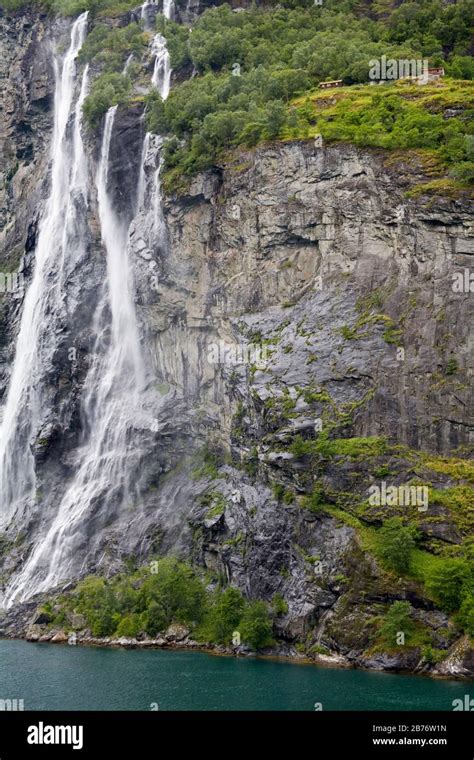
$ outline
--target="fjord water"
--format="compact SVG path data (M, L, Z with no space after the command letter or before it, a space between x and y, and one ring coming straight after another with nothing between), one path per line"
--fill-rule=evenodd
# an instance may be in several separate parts
M324 710L398 710L402 711L421 710L451 711L453 699L462 699L469 691L469 684L423 677L327 668L252 658L218 657L199 652L119 650L30 643L19 641L0 640L0 699L24 699L24 710L122 710L149 711L154 703L160 711L191 710L207 711L260 710L291 710L314 711L316 703L321 703Z

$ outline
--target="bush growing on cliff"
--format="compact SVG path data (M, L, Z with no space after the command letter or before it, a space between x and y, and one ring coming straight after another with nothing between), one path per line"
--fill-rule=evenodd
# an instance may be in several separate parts
M128 56L132 53L137 56L141 55L148 43L148 37L137 23L133 23L126 26L112 29L104 24L96 24L87 36L79 54L79 61L84 62L93 61L102 65L104 71L115 72L121 71Z
M201 632L201 637L220 644L230 644L233 632L236 630L242 617L245 605L245 601L240 592L233 587L229 587L223 592L216 595L205 619Z
M474 591L474 575L472 565L467 559L459 558L446 559L444 563L438 568L434 572L428 583L428 589L447 612L453 612L459 609L465 599L469 597ZM468 601L462 614L469 622L471 614Z
M411 619L412 609L410 603L406 601L396 601L391 605L386 614L385 618L381 627L380 632L384 640L391 646L397 646L397 635L402 632L407 640L414 627L412 617Z
M202 582L195 574L191 567L172 558L159 560L157 572L148 576L142 585L142 596L146 609L154 602L161 607L164 617L168 622L188 623L201 621L206 607L206 593Z
M261 601L249 602L246 608L239 624L239 631L243 641L255 649L259 649L271 645L273 641L272 636L272 623L268 612L267 605Z
M459 618L459 622L465 632L472 638L474 638L474 594L470 593L465 597L463 602L462 602L458 618Z
M96 127L110 107L121 104L126 102L131 89L131 82L129 77L114 72L101 74L94 82L90 92L84 101L83 110L84 116L86 121L90 127Z
M389 568L399 573L404 573L408 572L410 565L411 553L415 546L416 529L411 526L405 526L403 522L400 518L394 517L386 521L379 532L381 543L379 551L379 555Z

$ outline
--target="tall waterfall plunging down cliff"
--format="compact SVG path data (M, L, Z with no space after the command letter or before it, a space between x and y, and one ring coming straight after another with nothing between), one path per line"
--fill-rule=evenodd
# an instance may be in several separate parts
M152 234L156 245L161 246L165 241L165 228L161 204L161 194L160 173L162 165L161 153L162 137L147 132L145 136L142 150L137 198L137 212L149 209L142 221L147 229L148 235ZM171 74L170 58L165 37L158 33L152 41L152 51L155 57L152 79L152 85L157 88L163 100L167 98L170 90ZM152 181L147 181L147 169L151 169Z
M84 151L80 132L81 108L87 91L88 71L84 71L81 87L77 102L73 103L76 80L75 61L86 34L88 13L84 13L74 23L71 31L70 44L62 62L54 55L54 66L56 79L54 121L51 152L51 181L50 192L40 224L35 256L34 274L24 302L15 355L0 432L0 491L2 498L0 513L0 525L5 528L14 516L18 517L35 502L36 479L31 445L38 436L45 414L45 388L44 377L48 370L57 344L57 336L66 308L62 286L65 278L84 252L84 236L77 233L81 223L79 217L81 204L87 204L87 186ZM74 128L71 134L67 129L69 120L74 112Z
M150 31L152 29L155 16L157 12L157 8L158 4L157 0L145 0L140 9L140 16L146 31ZM162 12L166 19L171 19L174 8L174 4L173 0L163 0Z
M141 347L132 284L133 280L129 258L129 235L134 226L123 222L115 209L109 186L110 149L117 109L116 105L107 111L96 183L101 234L107 257L107 275L94 317L93 333L96 337L91 364L83 387L81 415L83 432L83 443L77 454L74 476L67 488L43 537L39 537L30 556L18 575L14 576L5 594L5 606L24 600L33 594L51 588L71 574L73 562L77 566L77 556L87 556L87 542L83 528L85 516L91 521L97 509L105 523L108 515L140 502L139 489L132 480L133 464L138 455L133 430L137 422L151 417L145 408L146 369ZM144 227L148 227L158 241L163 241L161 202L159 179L161 138L152 138L148 132L144 141L137 194L139 211L144 215ZM152 50L156 55L152 83L164 98L168 95L171 72L166 42L160 34L153 39ZM158 168L154 167L151 192L148 185L144 164L158 161ZM78 125L73 138L77 157L84 154ZM140 208L147 197L148 211Z
M152 83L158 90L162 98L166 99L169 93L171 72L170 65L170 57L167 48L165 39L161 34L157 34L153 39L152 50L155 56L155 60L154 69L152 77Z

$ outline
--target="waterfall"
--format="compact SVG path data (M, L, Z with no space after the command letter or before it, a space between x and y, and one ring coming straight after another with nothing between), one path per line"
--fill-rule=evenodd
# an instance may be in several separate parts
M146 174L145 167L150 145L151 133L147 132L144 139L141 156L139 178L137 196L137 201L136 212L140 211L144 207L146 188Z
M154 68L152 78L152 85L157 88L164 101L168 97L170 86L171 71L170 64L170 57L167 49L166 40L159 32L155 36L152 43L152 51L155 57Z
M49 589L67 576L73 554L87 548L87 540L84 535L83 517L99 504L101 520L105 523L110 510L130 506L135 496L130 479L134 453L130 435L136 419L142 416L140 398L145 382L145 373L133 300L127 242L128 230L114 210L108 189L110 148L117 106L106 114L100 159L96 179L100 225L107 256L107 279L94 319L94 332L97 336L93 360L83 388L83 424L88 437L79 453L79 464L74 478L61 501L54 519L44 539L38 543L23 569L6 592L6 603L27 598L34 578L36 592ZM108 344L104 352L104 338L108 333Z
M4 596L5 607L26 599L33 594L50 589L66 579L75 575L90 551L95 526L104 526L116 515L130 509L140 501L139 489L132 480L142 453L134 434L137 424L152 430L144 401L147 378L134 302L133 279L129 257L129 241L135 222L128 228L115 209L109 186L110 152L117 109L114 105L106 114L99 161L95 179L101 235L106 254L107 274L93 318L92 330L95 340L88 371L82 391L81 406L82 441L75 453L74 473L58 502L49 504L51 517L36 539L34 547L19 573L12 578ZM81 135L80 110L87 91L88 69L84 73L77 103L72 142L64 152L73 154L68 184L63 182L52 190L55 224L61 231L64 248L71 225L64 222L77 206L76 195L87 195L87 171ZM164 240L164 220L161 205L160 175L162 138L147 134L143 144L138 190L138 212L156 245ZM76 27L78 20L73 29L70 48L64 60L62 82L66 68L70 67L69 102L67 88L58 85L56 102L58 133L64 136L69 111L71 107L74 76L73 62L81 43ZM171 72L165 38L156 34L152 44L155 61L152 82L164 99L169 93ZM45 275L37 285L37 297L41 300L49 290ZM48 329L48 320L43 309L44 331ZM34 484L34 469L31 461L29 473ZM152 181L147 182L147 167L152 174ZM33 373L28 389L33 387Z
M80 131L81 105L87 89L87 70L84 74L79 99L73 110L73 102L76 79L75 61L86 34L88 13L82 13L72 26L69 47L61 63L54 57L55 80L54 121L51 150L51 178L50 191L40 223L34 263L34 273L24 301L14 360L0 430L0 492L2 499L0 514L0 526L6 527L14 515L20 516L22 511L36 502L36 480L31 446L37 438L45 414L42 378L50 365L57 342L55 330L61 315L61 297L58 273L63 273L67 257L79 259L81 243L76 240L70 247L76 222L76 205L86 193L85 161ZM66 129L74 109L75 117L72 140Z
M167 19L171 19L172 14L174 10L174 4L173 0L163 0L163 14Z
M140 16L143 22L144 28L147 31L149 31L151 27L149 20L149 16L148 11L149 7L154 4L151 0L146 0L141 7Z
M146 31L150 31L153 27L153 23L156 13L156 9L153 15L150 10L158 5L157 0L145 0L140 9L140 16ZM174 0L163 0L162 13L167 19L171 19L174 9ZM153 21L149 21L151 17Z
M161 188L160 175L162 164L161 150L163 142L161 136L154 136L150 133L146 133L144 140L141 159L138 192L137 211L141 210L145 206L151 207L151 226L149 230L153 235L157 244L161 245L164 241L164 223L161 202ZM154 38L152 44L152 51L155 56L154 68L152 78L152 85L157 89L163 100L168 97L170 89L171 73L170 58L167 48L166 40L159 32ZM153 166L153 196L147 200L147 181L146 170L147 166ZM167 11L172 6L170 2Z
M122 75L126 75L128 72L129 67L133 60L134 56L134 54L132 53L128 56L122 71Z

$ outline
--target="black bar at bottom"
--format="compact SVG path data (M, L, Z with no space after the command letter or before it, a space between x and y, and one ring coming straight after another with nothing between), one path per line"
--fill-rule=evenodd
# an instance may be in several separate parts
M311 754L321 757L324 752L361 753L362 757L454 758L470 760L474 757L473 716L468 712L321 712L72 712L0 712L0 760L14 760L25 757L129 759L143 753L150 757L158 757L170 752L170 744L179 752L188 749L195 753L199 751L219 757L233 751L254 752L258 737L267 749L282 752L284 746L301 753L305 739L314 750ZM249 734L244 731L243 723L249 723Z

